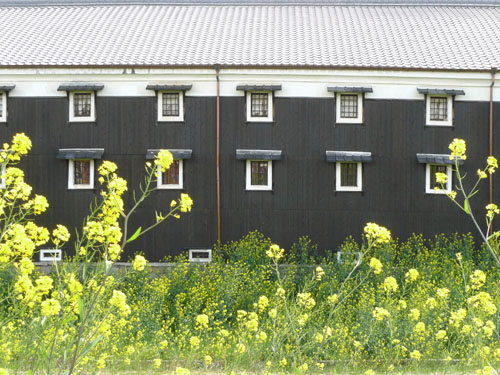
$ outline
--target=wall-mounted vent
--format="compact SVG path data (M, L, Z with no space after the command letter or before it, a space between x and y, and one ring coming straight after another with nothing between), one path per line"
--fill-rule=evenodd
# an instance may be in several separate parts
M192 262L207 263L212 261L212 250L210 249L190 249L189 252L189 262Z
M361 252L346 252L338 251L337 254L337 262L340 264L345 262L359 265L361 262L362 256Z
M40 261L61 261L62 259L62 251L59 249L42 249L44 250L40 250Z

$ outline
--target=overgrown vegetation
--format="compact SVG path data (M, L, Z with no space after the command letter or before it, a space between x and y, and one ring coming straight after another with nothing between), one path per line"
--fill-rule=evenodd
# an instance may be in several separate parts
M440 236L428 241L416 235L402 243L392 240L389 230L368 222L360 241L348 238L342 246L341 263L332 253L319 257L317 247L307 238L301 238L287 252L256 231L239 240L216 247L213 262L207 265L188 264L183 257L162 272L153 273L143 256L136 256L131 267L123 272L112 269L125 245L148 230L139 229L126 236L126 211L120 196L126 191L126 183L115 174L116 166L105 161L99 170L104 187L101 201L96 202L76 242L76 256L54 266L51 275L40 274L30 260L36 248L51 240L56 246L68 240L69 232L60 225L50 235L47 229L34 225L32 218L46 209L48 204L43 197L31 196L31 188L24 183L22 170L10 167L5 170L6 188L1 191L0 285L0 373L92 373L105 369L118 372L140 369L144 372L169 370L179 375L188 375L191 370L222 372L304 373L334 371L370 374L408 372L451 363L476 368L480 374L491 375L500 362L499 320L500 290L500 269L490 251L477 251L471 235ZM11 151L0 154L4 164L15 163L30 147L29 140L21 135L14 139ZM138 204L152 191L149 187L157 168L167 168L172 155L163 152L156 165L147 165L145 183ZM157 225L171 215L190 210L192 202L184 194L180 200L171 202L171 214L156 213Z

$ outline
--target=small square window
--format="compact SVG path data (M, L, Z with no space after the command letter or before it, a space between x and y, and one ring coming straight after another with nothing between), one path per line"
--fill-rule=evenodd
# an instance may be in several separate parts
M70 159L69 164L68 189L94 189L94 159Z
M162 173L160 166L158 166L158 176L157 189L183 189L183 159L174 160L169 169Z
M336 191L362 191L362 162L336 162Z
M268 117L268 94L264 93L251 93L251 117Z
M273 97L272 92L247 92L247 122L269 122L273 121Z
M246 165L246 190L272 190L272 161L268 160L247 160Z
M70 122L91 122L95 121L95 93L92 91L86 91L84 92L70 92L70 106L69 110L70 114L69 119Z
M158 121L184 121L184 105L183 101L184 97L182 91L171 91L173 92L159 91L158 94Z
M452 169L451 165L439 164L426 164L426 188L425 192L428 194L445 194L451 192L452 186ZM441 190L441 185L436 183L436 173L442 173L446 174L448 178L446 183Z
M337 97L336 118L336 123L363 123L363 97L361 93L337 93Z
M0 122L6 122L7 120L7 94L4 92L0 92Z
M433 126L452 126L452 111L453 101L451 95L427 95L426 100L426 124Z

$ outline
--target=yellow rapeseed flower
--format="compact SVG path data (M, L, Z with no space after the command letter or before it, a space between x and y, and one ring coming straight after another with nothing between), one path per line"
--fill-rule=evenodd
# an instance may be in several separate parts
M405 278L407 282L413 282L417 280L419 276L419 271L413 268L411 270L410 268L406 274L405 273Z
M489 156L487 159L487 169L490 174L493 174L498 167L498 162L496 158L492 156Z
M382 271L383 266L381 262L377 258L373 257L372 257L370 261L369 266L374 272L376 274L380 274Z
M385 319L383 318L388 318L390 317L390 313L384 308L379 307L375 307L375 308L372 313L373 317L378 321L381 321Z
M455 138L449 146L449 148L451 151L450 160L455 160L453 159L458 158L464 160L466 159L466 144L465 140Z
M142 271L144 270L147 263L146 259L141 255L136 255L135 257L132 265L134 270L138 271Z
M375 244L382 244L387 243L391 241L391 235L390 231L386 228L375 223L367 223L364 229L364 233L367 239Z
M416 359L414 360L418 361L422 358L422 354L417 350L415 350L410 353L410 358L412 359Z
M204 314L198 314L196 318L196 327L195 327L197 330L208 329L209 319L208 315Z
M488 204L486 207L487 213L486 215L490 220L493 219L494 215L500 213L500 211L497 205L495 204Z
M383 285L384 290L389 293L392 292L396 292L398 288L398 284L395 278L391 276L385 278Z
M173 156L170 151L166 150L160 150L156 156L155 161L155 165L159 165L157 166L164 172L168 169L169 169L171 165L173 162Z
M180 209L181 212L190 212L192 208L193 204L193 202L189 195L184 193L181 193L181 197L179 201Z
M435 174L436 182L437 184L441 184L443 185L447 183L448 179L448 178L447 174L440 172L436 172Z
M46 300L41 303L41 312L42 316L49 317L47 316L57 315L61 309L61 305L60 305L59 301L56 300L52 298Z
M270 258L275 262L276 262L284 256L284 249L281 249L278 245L274 244L273 243L267 251L266 250L266 255Z

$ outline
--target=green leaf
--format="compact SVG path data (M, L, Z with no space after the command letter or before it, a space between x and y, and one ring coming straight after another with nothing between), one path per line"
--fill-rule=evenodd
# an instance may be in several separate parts
M131 242L137 238L140 235L142 228L143 227L139 227L135 233L130 237L129 238L126 242L127 243Z
M82 357L86 355L103 337L102 335L95 338L95 339L91 341L84 347L79 356L80 357Z
M464 202L464 211L468 214L470 214L468 201L467 198Z

